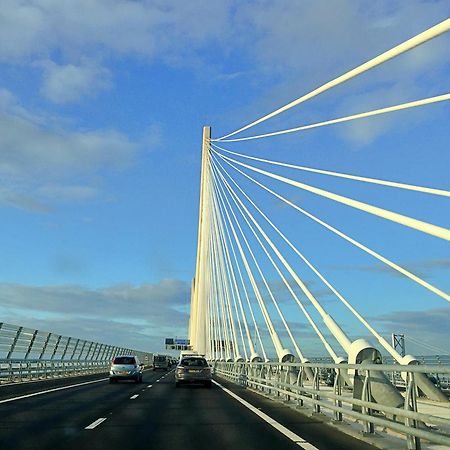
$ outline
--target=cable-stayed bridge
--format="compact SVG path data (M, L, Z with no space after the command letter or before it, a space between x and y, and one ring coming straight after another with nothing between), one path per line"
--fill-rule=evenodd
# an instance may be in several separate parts
M247 135L250 129L442 35L450 29L450 18L231 133L215 139L211 127L203 127L198 243L195 277L192 284L189 337L193 350L209 359L216 377L213 390L174 389L173 374L145 373L146 386L127 385L124 389L102 383L104 378L95 374L106 370L112 355L132 353L136 351L3 325L0 329L1 369L0 408L4 408L0 438L1 448L53 448L100 448L149 443L150 448L207 448L214 442L216 448L434 448L450 448L450 365L423 361L416 355L401 353L362 312L360 300L349 297L301 244L310 238L303 226L304 220L380 264L423 292L436 297L444 306L450 296L442 287L422 277L354 234L298 202L295 192L313 196L351 211L372 217L448 245L450 230L444 226L360 198L358 185L436 198L448 205L449 191L438 186L427 186L303 165L298 161L285 161L259 156L234 147L248 141L258 141L415 108L424 108L450 99L449 93L266 133ZM313 176L353 182L354 193L345 195L315 184ZM274 201L289 213L290 221L281 221L273 211ZM78 382L68 381L68 375L84 376ZM348 330L349 318L359 326ZM10 383L34 380L40 383ZM325 298L315 286L328 293ZM442 343L444 354L449 343ZM142 360L150 355L141 352Z

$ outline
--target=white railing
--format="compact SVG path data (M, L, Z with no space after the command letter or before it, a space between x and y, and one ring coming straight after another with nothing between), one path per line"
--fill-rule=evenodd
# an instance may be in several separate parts
M276 400L284 401L293 406L308 407L314 412L329 415L338 423L348 419L360 425L360 431L373 435L376 430L387 430L404 436L407 449L421 449L421 442L450 446L450 402L435 403L437 413L421 412L417 402L419 391L414 379L420 374L437 373L450 376L450 367L409 365L410 366L388 365L367 365L304 363L284 363L213 362L216 375ZM380 373L390 374L399 373L404 380L403 404L393 406L374 401L371 392L379 378ZM356 389L356 378L360 381L360 389ZM334 374L334 376L325 378L323 373Z

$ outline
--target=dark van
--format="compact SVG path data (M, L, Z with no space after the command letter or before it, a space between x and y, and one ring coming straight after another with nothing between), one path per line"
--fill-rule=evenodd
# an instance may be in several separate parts
M155 355L154 358L154 365L153 363L154 370L162 369L163 370L167 371L169 367L169 360L167 356L163 355Z

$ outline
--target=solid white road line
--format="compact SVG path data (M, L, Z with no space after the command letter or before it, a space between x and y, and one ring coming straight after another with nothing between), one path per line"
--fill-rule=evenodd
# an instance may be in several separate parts
M98 419L86 427L85 428L86 430L90 430L95 428L107 419L108 418L100 418Z
M107 380L108 380L108 378L104 378L102 379L80 383L72 385L59 387L38 392L19 396L2 400L0 400L0 404L14 401L22 399L36 396L58 391L72 388L85 385L101 382Z
M136 394L130 397L131 401L132 400L136 399L139 395L140 394Z
M306 450L318 450L318 448L311 444L303 438L288 429L281 424L240 397L214 380L211 381L215 384L228 394L261 418L267 423L276 429L291 440L302 448Z

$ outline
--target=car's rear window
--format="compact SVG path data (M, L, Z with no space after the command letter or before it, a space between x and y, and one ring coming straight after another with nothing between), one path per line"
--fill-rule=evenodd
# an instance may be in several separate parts
M189 367L193 366L200 367L204 367L208 366L208 365L207 361L203 358L195 358L189 357L191 358L183 358L180 363L183 366L189 366Z
M166 358L165 356L155 356L155 361L160 362L165 362Z
M127 365L136 364L135 358L133 357L115 357L113 361L113 364L122 364Z

